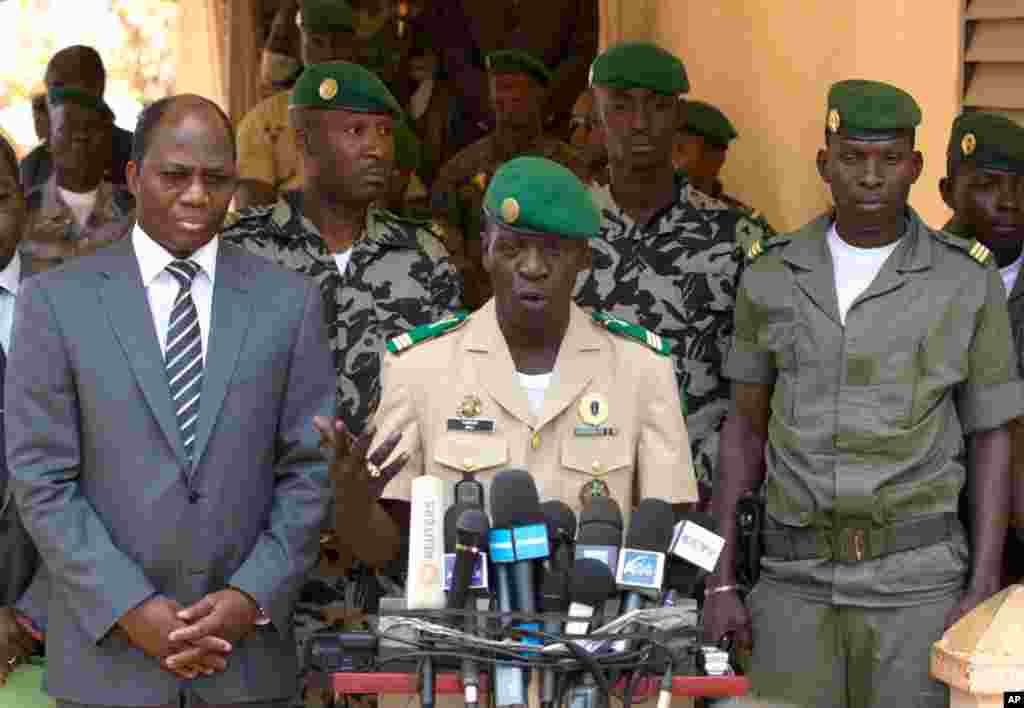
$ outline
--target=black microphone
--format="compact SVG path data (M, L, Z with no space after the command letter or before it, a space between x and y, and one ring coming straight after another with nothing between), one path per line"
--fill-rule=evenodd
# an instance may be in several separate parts
M621 509L616 501L608 497L594 497L580 513L579 527L574 556L576 560L587 558L600 560L614 573L617 568L619 548L622 544L623 521Z
M600 560L593 558L582 558L575 561L568 581L568 595L570 602L568 613L571 619L566 626L566 635L584 635L589 632L592 619L600 614L607 600L614 596L617 591L614 575L608 566Z
M547 527L551 550L550 558L548 564L549 571L567 574L571 568L573 546L577 531L577 522L575 514L565 503L557 500L550 500L542 503L541 508Z
M537 611L534 565L537 561L548 557L550 552L546 526L541 512L537 487L532 477L523 469L505 469L494 476L490 489L490 499L493 518L493 527L490 533L491 560L496 564L498 605L500 613L514 610L527 615L535 615ZM498 706L525 704L524 673L521 668L505 664L498 664L496 672L495 699ZM539 625L521 622L520 628L538 630Z
M621 614L642 608L645 598L659 599L663 586L666 555L673 541L675 514L671 504L661 499L644 498L632 515L624 546L620 552L616 580L622 592Z
M540 603L541 611L546 614L564 615L568 610L569 605L568 574L567 570L550 570L545 574L541 592ZM547 708L555 705L556 695L556 676L553 668L545 668L542 673L541 696L541 705ZM544 632L549 635L557 635L561 632L562 624L558 619L546 619L544 625Z
M475 598L471 590L487 589L487 559L483 550L486 546L490 524L486 514L472 502L463 502L454 505L447 510L445 520L445 531L446 549L453 558L450 562L446 556L446 566L451 566L451 577L446 605L448 609L462 609L475 610ZM479 668L476 661L467 658L462 661L461 670L465 706L475 708L479 702ZM466 632L471 633L476 629L476 621L472 615L467 615L462 622L458 622Z

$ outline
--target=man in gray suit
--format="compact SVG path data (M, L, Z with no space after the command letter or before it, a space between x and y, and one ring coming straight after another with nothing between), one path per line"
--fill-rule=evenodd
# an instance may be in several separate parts
M216 238L235 187L235 148L229 121L215 105L194 95L154 102L140 117L127 176L139 209L131 237L63 268L26 280L18 300L6 392L8 457L15 500L50 575L46 640L49 657L47 689L60 706L286 706L296 691L297 666L290 617L302 580L316 562L319 532L330 493L326 466L311 420L333 410L333 374L318 290L312 282Z

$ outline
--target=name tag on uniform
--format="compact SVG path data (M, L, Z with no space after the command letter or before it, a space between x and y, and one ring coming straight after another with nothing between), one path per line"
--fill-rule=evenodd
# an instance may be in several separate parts
M616 436L618 433L618 428L607 426L577 425L574 429L574 435L580 437L595 437Z
M477 418L454 417L447 419L447 432L462 432L493 433L495 430L495 419Z

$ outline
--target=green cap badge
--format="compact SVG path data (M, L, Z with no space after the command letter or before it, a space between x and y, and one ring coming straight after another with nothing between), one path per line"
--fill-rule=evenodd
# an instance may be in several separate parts
M369 113L388 113L400 120L404 116L401 106L380 79L362 66L348 62L338 61L307 66L291 91L290 108L338 109Z

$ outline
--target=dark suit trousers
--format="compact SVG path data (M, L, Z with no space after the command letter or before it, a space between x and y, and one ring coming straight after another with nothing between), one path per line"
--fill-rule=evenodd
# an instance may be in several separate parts
M290 698L277 701L228 704L209 704L204 702L192 692L185 692L177 703L160 706L140 706L134 708L290 708L293 702ZM56 700L57 708L107 708L103 706L81 704L68 701Z

